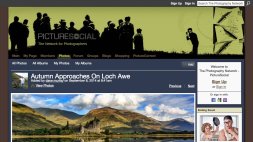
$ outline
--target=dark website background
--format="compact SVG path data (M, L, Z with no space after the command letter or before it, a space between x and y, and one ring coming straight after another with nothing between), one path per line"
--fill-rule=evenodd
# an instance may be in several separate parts
M136 77L137 81L142 82L142 78L144 78L151 75L156 76L149 82L145 82L142 87L137 87L141 83L131 84L133 88L130 90L121 86L126 86L129 84L120 84L116 83L114 87L110 86L110 89L102 86L91 85L84 89L77 90L69 87L63 91L62 88L66 88L66 86L61 86L49 92L80 92L82 90L86 90L85 92L129 92L161 92L191 92L195 93L197 91L193 89L188 89L172 90L165 88L167 84L166 80L166 73L157 73L156 75L147 73L143 72L129 73ZM183 62L196 62L200 61L211 62L242 62L242 71L244 72L244 59L230 59L226 60L222 59L217 60L213 59L199 60L183 60L153 60L149 61L145 60L126 60L101 60L93 61L96 66L89 69L116 69L114 70L121 69L130 69L128 70L139 68L143 70L156 68L154 70L164 70L174 68L181 68L179 65ZM121 1L123 2L115 1L111 1L107 2L101 1L88 1L84 2L78 1L73 1L69 3L68 1L61 1L61 3L54 1L27 1L23 0L21 1L11 1L7 2L3 1L1 5L22 6L31 6L35 5L46 6L65 6L75 6L80 4L84 6L94 6L95 3L97 7L98 6L113 6L111 5L120 6L144 6L165 6L169 6L171 2L159 1L148 1L146 4L141 1ZM1 90L1 94L5 94L3 95L6 96L1 99L1 114L6 114L2 115L1 122L0 134L3 141L10 141L10 123L5 123L10 121L10 111L6 111L9 109L2 109L3 108L10 108L10 97L8 94L16 92L21 93L25 93L28 91L20 91L9 89L7 93L8 86L11 86L11 78L5 75L3 76L4 73L2 69L1 75L3 78L1 82L1 86L6 89ZM196 84L196 72L191 72L185 76L182 75L180 78L173 76L167 76L171 80L181 82L181 83L186 81L188 83ZM32 72L35 68L32 66L15 66L11 65L12 62L17 60L8 60L8 64L3 64L5 68L9 65L9 75L12 71L19 70L30 70L27 72ZM242 106L244 110L244 102L251 99L244 99L244 94L250 94L244 91L244 78L242 75L242 105L215 105L215 107L237 107ZM5 7L0 10L1 21L7 19L7 8ZM3 38L1 39L2 45L7 45L7 31L3 30L1 34ZM1 59L3 56L3 61L7 61L7 49L1 49ZM246 38L245 42L247 48L252 41L253 40L247 40L252 33L246 31ZM32 89L27 92L41 93L44 92L48 92L46 89L38 90ZM249 114L248 110L243 111L243 120L253 118L251 117L245 117L245 115ZM1 22L2 29L6 29L8 22ZM246 17L250 15L248 14L253 11L252 9L246 9ZM49 66L50 70L59 69L58 67ZM247 60L250 56L247 56L250 52L246 49L246 58ZM245 24L247 30L249 20L246 18L245 20L247 24ZM246 68L245 73L249 72L247 66L247 61L246 59ZM43 67L42 68L39 67L35 69L42 70L48 69ZM243 133L247 136L247 132L243 127ZM22 60L18 59L19 61L23 61L32 62L32 60ZM204 107L213 107L213 105L204 105ZM58 60L48 60L49 63L55 61L60 61ZM121 68L121 62L124 62L124 66ZM102 91L96 91L99 86ZM251 84L246 84L246 88L253 88L247 86ZM102 62L111 62L111 64L107 64ZM196 71L196 66L191 69ZM243 142L248 140L243 137ZM8 84L2 82L7 81L8 77ZM156 87L152 86L155 81ZM71 70L75 70L75 67L71 68ZM135 82L132 78L130 82ZM243 121L243 126L244 128L245 121ZM44 60L35 60L38 61L46 61ZM251 21L250 21L252 26L252 19ZM87 61L86 59L81 61ZM115 68L115 62L117 66ZM70 67L64 68L66 69ZM246 78L246 80L250 78Z

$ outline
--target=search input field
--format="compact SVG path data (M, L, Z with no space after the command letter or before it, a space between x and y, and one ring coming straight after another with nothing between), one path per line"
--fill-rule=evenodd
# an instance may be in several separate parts
M197 6L245 6L245 2L243 1L197 1Z

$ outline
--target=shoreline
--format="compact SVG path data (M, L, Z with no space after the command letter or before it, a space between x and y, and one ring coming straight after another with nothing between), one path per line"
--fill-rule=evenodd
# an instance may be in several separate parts
M194 138L194 134L144 134L142 135L130 134L120 135L115 134L111 135L89 135L91 136L83 135L14 135L13 134L12 139L32 138L67 138L65 139L70 138L103 138Z

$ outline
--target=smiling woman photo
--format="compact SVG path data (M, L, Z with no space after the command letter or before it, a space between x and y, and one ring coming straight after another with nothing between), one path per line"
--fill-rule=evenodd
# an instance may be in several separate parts
M214 136L219 130L219 126L216 127L215 131L211 131L212 127L210 123L204 123L201 128L201 130L203 133L201 136L201 141L211 141Z

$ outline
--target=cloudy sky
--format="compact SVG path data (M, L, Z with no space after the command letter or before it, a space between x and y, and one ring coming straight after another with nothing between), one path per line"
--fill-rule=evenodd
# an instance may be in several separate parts
M27 79L28 77L28 73L15 73L18 75L23 77Z
M134 94L110 93L106 93L100 94L86 93L84 94L12 94L12 101L23 104L33 108L37 108L41 107L46 108L60 109L74 112L83 115L89 112L90 110L103 107L112 107L112 108L128 110L140 113L149 117L151 117L161 121L166 121L177 118L183 118L193 123L194 117L194 94Z

